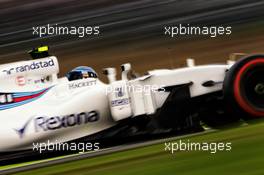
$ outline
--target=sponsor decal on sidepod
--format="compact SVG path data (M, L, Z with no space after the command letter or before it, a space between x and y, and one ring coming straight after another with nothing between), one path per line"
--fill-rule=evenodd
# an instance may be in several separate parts
M98 121L100 117L97 111L92 111L88 112L84 112L76 114L72 114L63 116L57 116L53 117L43 116L35 116L30 118L22 127L18 129L13 129L16 131L20 138L23 138L27 129L27 128L31 122L32 121L34 121L35 132L39 132L44 131L44 132L54 130L65 128L73 127L76 126Z

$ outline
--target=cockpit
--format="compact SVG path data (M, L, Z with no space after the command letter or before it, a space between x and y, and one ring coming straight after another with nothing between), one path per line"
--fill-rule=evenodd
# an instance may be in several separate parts
M82 79L91 78L96 78L98 77L96 72L90 67L85 66L82 66L78 67L72 70L66 74L66 76L68 79L70 81Z
M80 66L75 68L66 74L67 79L70 81L82 79L92 78L96 78L98 77L96 72L90 67L86 66ZM31 56L33 60L36 60L43 59L51 57L48 52L49 51L49 47L47 46L39 46L41 47L34 48L28 52ZM45 68L46 69L53 66L54 68L53 64L52 66L47 65ZM56 60L56 65L58 65L58 64ZM57 67L56 66L57 70L58 70L58 66ZM54 63L54 61L52 60L53 62L51 63ZM44 70L43 68L42 73ZM39 70L36 68L35 68L35 69ZM35 65L35 62L34 63Z

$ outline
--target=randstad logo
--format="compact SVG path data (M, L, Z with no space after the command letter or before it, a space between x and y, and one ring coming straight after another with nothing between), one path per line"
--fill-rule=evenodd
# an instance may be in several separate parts
M8 69L10 70L5 70L1 71L4 72L8 75L11 75L13 73L30 72L28 71L36 70L40 69L54 66L55 64L53 59L49 59L51 60L43 61L36 61L30 64L23 65L13 68Z

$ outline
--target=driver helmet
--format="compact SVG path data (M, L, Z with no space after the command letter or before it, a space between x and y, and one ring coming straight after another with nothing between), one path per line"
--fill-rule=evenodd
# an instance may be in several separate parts
M70 82L71 81L81 79L92 78L96 78L98 77L96 72L90 67L85 66L82 66L78 67L72 70L66 74L66 76Z

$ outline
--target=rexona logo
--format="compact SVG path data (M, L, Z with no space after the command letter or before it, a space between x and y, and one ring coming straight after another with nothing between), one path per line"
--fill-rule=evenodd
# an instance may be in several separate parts
M55 64L53 59L49 59L51 60L43 61L36 61L30 64L22 65L17 67L11 68L8 70L4 70L1 72L4 72L9 75L13 73L27 72L29 71L36 70L40 69L54 66Z
M23 128L15 129L15 130L22 139L25 134L25 132L31 121L34 121L35 131L36 132L58 130L58 129L74 127L74 126L81 125L98 121L100 118L99 114L95 111L90 111L92 112L84 112L77 114L73 114L62 116L49 117L47 116L38 116L33 119L32 118L27 121L22 127Z
M49 117L43 116L35 118L35 126L36 132L43 131L56 130L58 129L72 127L78 125L86 124L90 122L95 122L99 120L99 116L97 112L96 111L92 111L90 112L83 112L78 114L74 114L68 115L62 117L58 116L54 117Z

